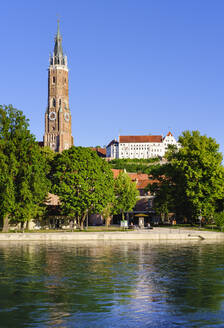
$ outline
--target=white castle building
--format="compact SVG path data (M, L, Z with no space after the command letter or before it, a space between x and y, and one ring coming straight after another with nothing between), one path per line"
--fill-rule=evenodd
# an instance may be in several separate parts
M144 159L156 157L163 157L168 148L168 145L174 145L178 148L180 148L180 144L175 139L171 132L170 132L164 137L161 135L136 136L119 136L119 141L113 140L107 145L106 150L106 157L113 159L132 158Z

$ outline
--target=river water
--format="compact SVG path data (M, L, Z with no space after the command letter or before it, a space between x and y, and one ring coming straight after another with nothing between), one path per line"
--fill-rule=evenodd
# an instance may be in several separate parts
M0 242L0 327L14 328L25 327L77 327L92 328L123 327L127 328L138 327L162 327L166 328L173 327L224 327L224 243L206 244L202 241L193 243L177 243L116 242L110 243L99 242L73 243Z

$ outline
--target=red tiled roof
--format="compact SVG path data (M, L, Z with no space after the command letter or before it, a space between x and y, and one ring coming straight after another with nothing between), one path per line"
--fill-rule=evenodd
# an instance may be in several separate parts
M106 157L106 148L94 147L90 147L91 150L96 151L99 156L102 157Z
M138 173L128 173L128 174L131 178L133 180L138 180L136 179L141 180L147 180L148 178L148 174Z
M111 169L113 173L115 179L118 177L119 173L123 171L124 170L115 169Z
M141 143L148 142L155 142L157 143L162 142L162 138L163 139L161 135L153 135L149 136L145 135L147 136L119 136L119 142L122 143Z
M131 173L127 172L127 173L130 177L133 182L136 182L137 189L144 189L149 184L157 183L159 181L155 180L149 179L148 174L136 173ZM115 180L118 177L119 173L123 171L122 169L111 169L113 173Z
M137 181L137 189L145 189L150 183L151 185L150 180L139 180L141 181Z
M169 131L167 135L168 136L173 136L171 132Z

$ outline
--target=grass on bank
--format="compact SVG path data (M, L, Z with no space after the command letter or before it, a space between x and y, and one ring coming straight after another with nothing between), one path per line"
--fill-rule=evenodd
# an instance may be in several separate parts
M189 224L177 224L175 225L159 225L158 227L162 228L179 229L195 230L206 231L221 232L221 230L215 225L206 225L201 227L197 225L193 226Z
M118 225L112 225L107 228L103 225L104 226L88 226L88 228L85 227L84 230L76 229L73 230L69 229L53 229L21 230L10 230L9 233L51 233L76 232L84 232L82 233L89 232L116 232L133 231L137 231L135 230L130 230L126 228L121 227ZM197 226L193 226L189 224L179 224L175 225L158 225L154 226L154 228L158 228L156 227L162 228L190 230L210 231L217 232L221 232L221 230L215 225L207 225L203 227Z
M9 233L52 233L75 232L108 232L115 231L113 232L120 231L126 231L127 229L122 228L119 226L113 226L113 225L106 228L106 226L88 226L88 228L84 227L84 230L76 229L44 229L26 230L28 229L22 230L9 230Z

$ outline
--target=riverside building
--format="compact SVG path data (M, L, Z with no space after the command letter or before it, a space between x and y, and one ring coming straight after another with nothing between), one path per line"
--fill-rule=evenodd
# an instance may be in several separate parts
M179 148L180 146L170 131L164 138L162 135L138 136L119 136L119 140L114 139L107 145L106 150L106 157L113 159L120 159L125 158L136 159L134 158L141 159L141 158L145 159L157 157L163 157L168 148L169 145L173 145Z

